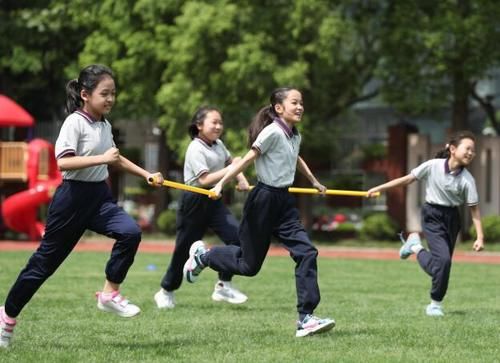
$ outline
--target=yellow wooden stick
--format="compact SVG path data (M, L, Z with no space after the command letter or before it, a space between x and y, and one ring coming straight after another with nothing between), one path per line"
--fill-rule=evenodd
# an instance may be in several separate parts
M363 191L341 190L327 189L324 194L329 195L354 196L359 197L367 197L367 192ZM311 194L322 194L315 188L308 188L288 187L288 191L292 193ZM376 197L380 196L380 192L377 192L372 194ZM250 189L254 188L254 186L250 186Z
M366 197L368 193L364 191L342 190L327 189L325 193L323 194L330 195L352 196L361 197ZM322 194L315 188L303 188L291 187L287 190L292 193L313 194ZM377 193L373 193L373 196L379 196L381 192L375 192Z
M212 191L201 188L188 185L168 180L164 180L162 184L164 186L173 188L192 192L201 194L206 195L211 198L216 198L216 194ZM150 182L154 183L154 179L150 177Z

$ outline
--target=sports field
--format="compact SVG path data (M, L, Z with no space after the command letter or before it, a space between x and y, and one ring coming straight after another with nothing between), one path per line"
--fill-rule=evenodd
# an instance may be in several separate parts
M128 320L101 312L95 306L94 292L102 287L104 266L109 253L97 252L75 252L41 289L20 316L12 345L8 350L0 350L1 362L324 362L500 362L500 350L498 340L500 329L500 265L457 262L453 266L449 293L444 305L446 316L442 318L428 318L423 312L428 300L429 278L421 271L415 261L349 259L320 257L318 262L322 301L315 314L335 318L337 325L331 333L305 338L295 338L295 289L292 259L281 256L268 257L261 272L254 278L234 278L236 285L249 296L249 302L240 306L212 302L210 297L216 277L214 271L204 271L199 282L194 285L184 284L176 295L178 305L174 310L158 311L152 299L169 258L165 253L139 253L121 291L143 309L140 316ZM29 251L0 251L0 301L4 301L7 290L30 255Z

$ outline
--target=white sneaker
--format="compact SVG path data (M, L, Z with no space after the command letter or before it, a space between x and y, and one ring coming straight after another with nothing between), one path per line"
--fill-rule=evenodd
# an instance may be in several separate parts
M138 315L141 311L139 307L131 303L121 295L119 291L115 291L110 294L99 292L96 293L97 301L97 307L101 310L107 312L114 313L122 317L132 317Z
M159 309L171 309L175 307L175 303L174 292L169 292L165 290L162 288L154 295L154 299Z
M0 348L7 348L10 344L13 337L13 333L16 323L16 319L14 319L7 317L4 311L4 307L2 305L0 308Z
M430 304L426 306L426 314L429 316L444 316L444 313L441 306L440 305Z
M197 279L199 275L205 267L200 260L201 255L207 252L205 245L203 241L200 240L193 243L190 248L189 253L189 257L184 265L183 269L183 273L186 280L190 283L194 283Z
M231 282L221 281L219 280L216 284L211 298L215 301L225 301L234 304L239 304L243 303L247 301L248 297L233 286Z

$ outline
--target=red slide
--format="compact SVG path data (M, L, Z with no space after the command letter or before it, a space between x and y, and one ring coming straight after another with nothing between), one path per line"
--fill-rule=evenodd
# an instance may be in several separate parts
M39 239L43 235L44 229L44 224L38 218L38 210L41 205L47 204L51 201L54 191L61 181L61 176L55 161L53 145L44 140L36 139L29 143L28 148L28 189L11 195L4 200L1 207L3 221L8 228L18 232L27 233L30 239L35 240ZM45 153L46 162L48 162L47 175L41 176L38 174L40 169L40 161L42 153Z
M38 220L38 208L43 204L49 204L56 187L60 182L60 180L51 180L53 181L42 182L30 189L17 193L6 198L2 204L2 212L5 225L9 228L15 231L25 233L33 240L37 240L43 235L44 229L44 224Z

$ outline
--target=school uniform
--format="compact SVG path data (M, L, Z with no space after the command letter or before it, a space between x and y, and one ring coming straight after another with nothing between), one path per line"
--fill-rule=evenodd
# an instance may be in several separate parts
M259 272L266 256L273 236L279 240L289 252L296 265L295 269L297 300L297 309L300 314L311 314L320 302L320 295L317 279L317 250L313 245L301 223L295 199L288 191L294 180L301 139L296 129L290 129L287 124L277 117L274 122L264 128L251 147L259 151L259 156L255 161L258 183L251 191L245 203L239 231L240 246L212 247L203 257L203 262L216 271L227 271L238 275L253 276Z
M222 201L221 199L213 200L197 193L183 192L177 213L176 230L176 243L170 264L161 282L161 287L167 291L174 291L180 287L183 277L183 266L189 256L189 250L193 242L202 239L208 228L212 229L225 244L238 244L238 231L239 223ZM210 145L196 136L191 142L186 152L184 167L184 183L191 186L202 187L199 181L199 177L205 174L215 172L222 169L231 162L231 156L223 142L219 139ZM220 272L219 279L223 281L231 281L233 274Z
M56 190L48 210L45 232L40 245L18 277L7 297L5 311L10 317L16 317L47 278L53 274L73 249L86 229L105 235L116 240L105 269L106 279L111 282L119 284L124 280L129 269L133 262L141 237L141 230L135 221L121 208L117 206L106 181L108 174L107 165L98 165L82 169L63 171L63 182ZM80 156L100 155L110 148L115 146L109 122L105 119L95 120L87 113L77 110L66 118L61 128L55 147L56 159L69 155Z
M442 301L447 291L454 249L457 237L461 227L460 223L459 206L465 204L469 206L473 206L479 203L475 180L468 170L463 167L451 173L448 163L448 159L432 159L421 164L410 172L418 181L426 181L425 203L421 210L423 233L429 246L429 251L421 250L417 256L417 260L424 271L432 277L432 285L430 293L431 299L435 301Z

